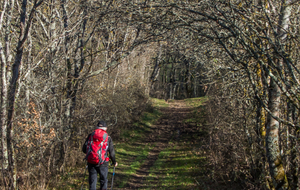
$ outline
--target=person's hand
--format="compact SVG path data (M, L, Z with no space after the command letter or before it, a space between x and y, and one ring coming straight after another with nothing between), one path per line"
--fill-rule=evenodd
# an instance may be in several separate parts
M115 167L119 166L118 165L117 161L115 164Z

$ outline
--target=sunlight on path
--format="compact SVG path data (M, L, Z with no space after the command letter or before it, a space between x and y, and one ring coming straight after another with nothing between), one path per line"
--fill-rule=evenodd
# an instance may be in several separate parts
M147 157L143 160L139 168L128 178L128 182L121 188L115 188L118 189L182 189L199 189L199 187L206 187L206 179L204 166L206 161L206 159L201 149L201 145L205 137L205 133L202 124L198 124L190 117L195 117L194 113L196 108L189 107L184 100L171 101L167 102L170 107L160 107L159 109L162 114L161 118L156 123L156 125L152 125L150 134L144 139L144 143L149 143L153 145L153 147L149 152ZM193 121L193 123L188 122Z
M174 101L169 101L168 103L170 108L190 108L192 107L188 106L184 100L178 100Z

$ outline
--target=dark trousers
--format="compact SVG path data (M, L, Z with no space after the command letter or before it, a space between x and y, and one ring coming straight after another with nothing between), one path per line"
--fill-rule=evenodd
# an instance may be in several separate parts
M96 190L97 178L98 173L100 176L100 190L105 190L107 189L108 179L107 181L108 169L108 165L104 164L99 166L98 165L88 164L89 178L89 190Z

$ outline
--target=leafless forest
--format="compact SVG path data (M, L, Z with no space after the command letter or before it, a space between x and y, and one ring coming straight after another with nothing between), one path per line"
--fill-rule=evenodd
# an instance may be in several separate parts
M299 58L300 0L189 0L179 1L165 0L0 0L0 16L1 110L1 165L0 186L4 189L17 189L18 183L26 183L28 187L43 187L51 176L64 172L65 168L76 164L82 157L76 157L80 151L82 140L99 118L104 118L113 128L113 135L117 136L120 128L130 129L130 123L137 119L147 106L149 96L164 99L180 99L203 96L210 97L206 107L210 128L209 135L210 141L208 154L215 177L239 181L250 189L299 189L299 145L300 71Z

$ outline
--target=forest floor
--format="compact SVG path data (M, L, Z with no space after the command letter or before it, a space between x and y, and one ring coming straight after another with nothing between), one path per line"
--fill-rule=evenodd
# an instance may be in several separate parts
M140 121L134 124L130 131L125 130L121 133L120 138L114 141L114 145L116 152L116 158L119 164L115 171L113 189L118 190L141 189L141 190L164 189L168 190L177 189L200 190L237 189L235 188L226 186L226 184L218 183L210 177L212 173L209 166L207 155L209 139L206 121L204 105L206 98L193 98L195 99L177 100L166 102L163 100L153 99L153 108L144 114ZM64 188L57 189L78 189L81 180L74 180L72 185L72 180L69 180L69 184L65 184ZM111 189L111 183L113 167L109 167L109 184L108 189ZM84 182L84 189L88 189L88 180L86 174ZM83 179L82 172L78 178Z

